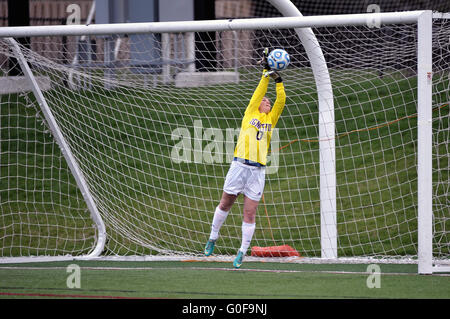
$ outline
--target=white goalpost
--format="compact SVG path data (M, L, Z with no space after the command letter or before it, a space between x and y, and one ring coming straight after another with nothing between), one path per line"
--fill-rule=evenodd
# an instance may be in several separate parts
M0 28L0 73L5 79L14 62L20 65L27 87L0 94L0 212L0 263L51 260L105 258L156 259L200 258L209 233L212 215L218 202L245 108L262 72L256 64L264 47L286 49L291 57L291 65L282 74L286 88L287 102L272 141L264 197L258 209L257 228L252 245L260 246L288 244L299 251L303 258L275 260L294 262L384 262L417 263L420 274L450 271L450 224L448 190L449 181L450 15L425 11L319 16L303 16L290 1L268 1L286 17L140 23ZM242 204L238 199L223 228L217 249L223 258L233 255L239 241ZM108 59L111 39L118 39L115 58ZM193 35L207 32L211 38L201 43ZM15 38L30 38L30 47L19 45ZM207 64L207 70L196 70L195 62ZM179 78L191 83L177 85ZM200 44L214 48L208 52ZM80 47L80 36L87 40ZM45 87L38 79L51 83Z

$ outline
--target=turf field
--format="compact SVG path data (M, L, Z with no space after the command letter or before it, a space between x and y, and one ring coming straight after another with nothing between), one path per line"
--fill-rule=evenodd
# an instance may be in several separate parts
M366 264L320 264L247 262L238 270L234 270L229 262L158 262L94 261L67 261L63 262L16 264L0 264L0 298L112 298L116 299L133 298L225 299L354 299L391 298L446 299L450 298L450 274L426 276L417 274L417 266L412 264L403 265L379 264L381 274L377 282ZM79 287L75 286L76 281L71 276L76 273L67 267L74 264L79 266Z

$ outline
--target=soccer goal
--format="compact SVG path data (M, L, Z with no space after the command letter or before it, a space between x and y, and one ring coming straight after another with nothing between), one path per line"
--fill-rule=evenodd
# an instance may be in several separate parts
M0 262L98 258L163 259L200 258L209 234L212 215L222 193L223 183L233 155L243 113L262 73L256 63L265 47L286 49L292 59L289 68L282 73L287 95L286 106L272 138L263 199L260 204L252 246L291 245L302 255L298 262L385 262L418 263L421 274L450 270L449 158L450 123L450 15L424 11L303 17L282 0L278 10L288 17L201 21L0 28L0 145ZM216 250L221 257L233 256L240 243L243 201L240 197L224 223ZM22 76L8 77L10 69L20 66ZM16 39L28 37L26 46ZM274 101L274 90L269 89L269 98Z

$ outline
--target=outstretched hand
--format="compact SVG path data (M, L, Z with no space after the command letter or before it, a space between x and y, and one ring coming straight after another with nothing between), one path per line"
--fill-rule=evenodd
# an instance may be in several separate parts
M266 77L270 76L276 83L278 83L282 82L282 79L279 73L271 69L268 63L268 60L267 60L269 53L269 48L265 47L267 48L264 48L261 60L258 61L257 64L262 66L264 70L264 76Z
M258 61L257 64L262 66L265 70L271 70L271 69L268 64L267 58L269 54L269 50L266 46L266 48L264 48L261 60Z

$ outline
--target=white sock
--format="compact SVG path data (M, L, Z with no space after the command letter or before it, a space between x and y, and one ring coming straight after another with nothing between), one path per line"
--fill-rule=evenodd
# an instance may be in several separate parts
M255 223L251 224L249 223L243 222L242 227L242 243L240 249L243 253L245 255L249 247L256 227L255 228Z
M214 215L211 229L210 238L210 239L215 240L219 237L219 233L220 229L224 222L229 212L224 211L219 208L217 205Z

